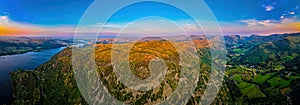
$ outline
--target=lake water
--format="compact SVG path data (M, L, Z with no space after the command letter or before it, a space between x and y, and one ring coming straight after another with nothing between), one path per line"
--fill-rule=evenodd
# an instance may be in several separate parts
M0 56L0 105L1 105L4 103L10 103L12 100L12 95L11 80L9 75L9 71L10 72L14 71L20 68L28 70L32 70L36 68L38 66L44 63L49 60L52 56L56 54L65 48L66 47L62 47L60 48L52 49L48 49L41 52L30 52L22 54L10 55L4 56Z

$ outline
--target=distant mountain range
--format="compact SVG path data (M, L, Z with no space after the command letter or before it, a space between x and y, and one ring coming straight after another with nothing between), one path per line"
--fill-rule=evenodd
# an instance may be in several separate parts
M47 49L58 48L60 47L69 45L72 42L70 41L57 39L47 38L38 38L20 37L1 37L0 40L0 56L5 55L19 54L34 51L41 51Z

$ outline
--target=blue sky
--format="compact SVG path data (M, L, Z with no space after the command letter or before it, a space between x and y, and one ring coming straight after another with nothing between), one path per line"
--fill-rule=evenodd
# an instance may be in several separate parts
M280 17L285 14L287 17L296 16L294 15L289 14L289 12L295 12L299 13L299 8L298 10L300 4L300 0L229 0L231 1L225 0L205 0L208 5L210 6L217 18L221 21L233 21L251 19L264 20L271 19L276 20L280 20ZM269 9L266 8L271 8Z
M222 28L224 34L269 34L276 33L297 32L299 28L300 0L204 0L211 9ZM0 15L2 20L0 20L0 26L5 27L12 27L17 29L15 30L22 30L29 33L35 29L41 31L47 31L43 33L50 33L54 30L68 30L68 32L73 32L79 21L85 11L94 0L0 0ZM121 10L114 15L110 21L111 25L109 26L121 26L133 21L144 16L154 16L167 17L172 21L173 21L188 25L193 25L190 18L178 8L162 4L156 3L146 2L127 7ZM145 25L146 26L156 20L147 19L145 22L140 22L141 25ZM90 28L99 23L95 22L91 18ZM200 31L195 31L194 34L200 34ZM53 28L51 31L44 28ZM197 4L193 4L190 6L197 6ZM113 28L108 32L112 33ZM201 19L208 22L210 20ZM52 32L56 34L60 32ZM29 30L27 31L26 26Z
M77 24L79 19L80 19L85 10L92 2L92 0L0 0L0 13L2 13L2 15L8 15L11 19L15 21L22 22L37 24L48 25L71 24Z

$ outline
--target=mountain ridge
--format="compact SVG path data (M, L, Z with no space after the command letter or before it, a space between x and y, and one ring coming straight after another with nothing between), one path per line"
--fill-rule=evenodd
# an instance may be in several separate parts
M293 53L298 53L300 47L299 44L300 34L292 34L290 35L278 36L262 37L248 37L249 39L245 40L245 37L236 36L232 36L225 39L228 52L229 63L227 65L225 80L222 87L213 103L226 104L234 103L239 104L254 103L268 104L277 103L288 104L297 103L297 96L292 96L288 94L295 94L300 87L296 85L300 80L300 74L298 69L300 68L298 55L293 55ZM14 86L14 104L87 104L76 86L76 83L72 69L71 57L72 55L71 48L69 47L57 54L50 60L33 71L27 71L21 70L11 73ZM97 65L105 66L104 68L98 70L100 76L106 87L116 87L108 90L109 92L122 101L133 104L144 104L156 102L165 98L166 91L169 91L176 87L176 79L171 79L176 77L176 72L169 74L168 79L174 82L163 82L164 87L158 87L156 91L147 92L143 94L139 93L135 95L131 94L121 94L122 90L115 90L118 89L123 89L124 86L115 81L117 79L114 76L111 65L109 64L110 56L111 44L96 44L96 59ZM167 41L148 40L145 42L138 42L132 50L133 57L130 58L132 62L133 71L137 76L146 77L147 71L145 64L154 56L147 54L152 54L172 61L167 61L169 66L173 68L177 71L176 66L171 66L176 58L172 49L167 49L172 52L164 53L164 48L171 48ZM210 67L209 59L203 58L209 60L201 64L202 72L200 80L198 84L199 87L194 96L189 100L188 104L195 104L199 101L205 85L199 85L207 82L208 77L206 77ZM209 49L207 41L201 39L194 39L195 44L201 46L197 48L199 52L204 55L209 53ZM244 62L255 57L263 61L259 62ZM25 88L28 92L20 90L17 90L21 88ZM286 55L292 56L293 58L284 57ZM275 54L276 56L268 56L268 54ZM35 94L32 98L29 94ZM286 59L285 63L280 61ZM140 60L139 57L146 57ZM28 83L34 85L24 85ZM144 48L143 52L140 48ZM275 57L279 55L279 59ZM141 56L146 54L148 56ZM155 47L152 45L158 45ZM289 45L286 47L283 45ZM168 56L170 54L173 56Z

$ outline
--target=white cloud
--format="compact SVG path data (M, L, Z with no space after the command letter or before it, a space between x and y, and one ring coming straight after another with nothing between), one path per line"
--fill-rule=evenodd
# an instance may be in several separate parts
M247 19L249 20L242 20L239 22L245 23L249 26L256 26L257 24L257 20L251 19Z
M274 7L272 6L265 6L265 10L268 11L270 11L274 9Z
M9 20L8 16L0 16L0 25L9 24Z
M299 28L297 28L300 24L297 20L296 16L287 18L283 15L281 20L273 20L271 19L263 20L251 19L238 21L244 23L247 25L234 25L228 26L222 25L223 32L226 34L241 34L248 35L252 34L267 35L273 34L288 33L293 33L298 32L300 31ZM233 24L235 23L230 23Z
M279 22L275 20L269 20L271 19L265 20L259 20L253 19L249 19L247 20L242 20L239 22L245 23L249 26L251 27L256 26L271 26Z
M108 23L103 24L105 23L98 23L97 22L96 27L100 27L98 26L103 25L103 28L122 28L124 26L120 24Z
M296 13L292 11L293 12L289 12L289 14L294 15Z

